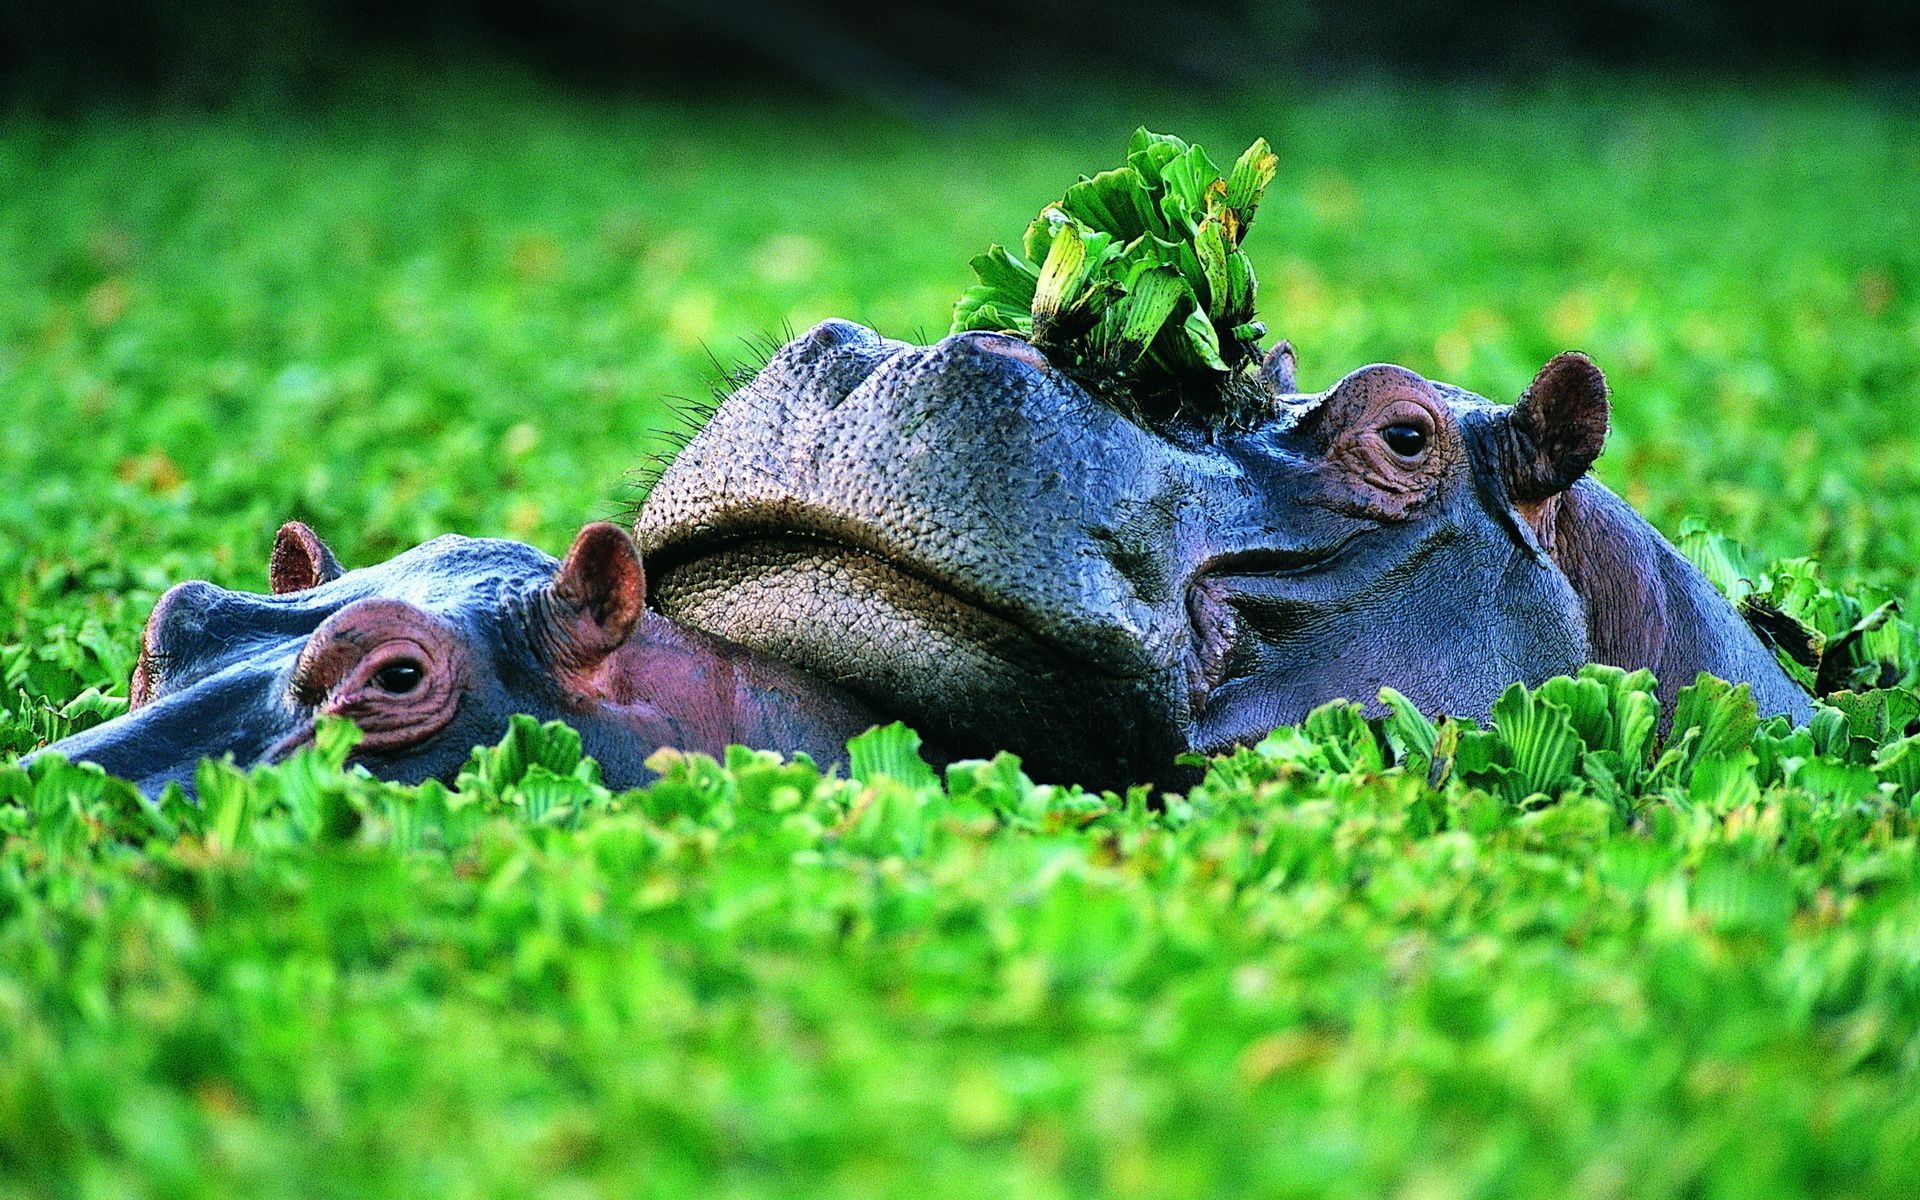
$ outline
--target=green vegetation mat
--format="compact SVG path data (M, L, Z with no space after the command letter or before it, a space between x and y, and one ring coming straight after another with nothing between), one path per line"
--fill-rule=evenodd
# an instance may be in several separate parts
M756 756L671 763L659 788L609 795L563 731L520 726L450 788L396 789L338 770L347 731L271 773L207 767L204 807L151 804L78 767L0 768L0 1195L1397 1196L1911 1196L1920 1155L1920 748L1904 692L1861 692L1799 732L1757 722L1738 694L1701 684L1663 744L1647 735L1644 679L1598 672L1506 697L1491 731L1334 709L1211 767L1201 788L1165 803L1030 786L1007 760L931 775L896 731L861 742L852 783ZM69 126L0 121L0 691L0 755L117 710L143 616L164 586L191 577L261 591L272 530L298 516L359 565L442 531L521 536L550 548L630 499L622 474L670 442L671 395L697 396L744 339L842 314L906 336L943 330L969 258L1143 123L1232 148L1266 135L1280 158L1248 247L1268 324L1298 347L1306 387L1382 359L1508 399L1556 349L1589 350L1614 382L1616 432L1598 473L1676 537L1692 517L1750 547L1694 532L1686 547L1726 585L1819 628L1807 673L1865 686L1871 661L1912 668L1897 624L1846 639L1884 601L1920 602L1920 152L1912 100L1856 88L1739 95L1617 83L1528 97L1416 88L1055 112L1042 133L1024 112L931 137L835 113L624 107L462 87L290 118L100 118ZM1814 587L1800 555L1866 602L1846 609Z
M1256 378L1266 326L1255 319L1258 287L1243 244L1265 190L1275 178L1278 156L1259 138L1223 173L1202 147L1141 127L1132 135L1122 166L1081 177L1029 224L1016 253L997 243L970 262L977 281L956 304L951 330L1015 331L1043 351L1057 367L1080 374L1098 392L1149 413L1170 399L1209 426L1245 421L1264 410Z

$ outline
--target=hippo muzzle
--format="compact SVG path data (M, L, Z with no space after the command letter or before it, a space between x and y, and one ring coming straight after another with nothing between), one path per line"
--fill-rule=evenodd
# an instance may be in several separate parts
M791 344L719 412L654 488L635 531L653 574L653 602L669 616L773 655L841 685L965 754L1017 747L1043 775L1083 764L1089 741L1104 747L1106 768L1082 781L1120 785L1163 769L1184 745L1192 643L1183 587L1201 552L1189 526L1235 486L1232 465L1178 452L1053 369L1027 343L1002 335L968 333L915 348L836 321Z
M312 724L310 715L303 721L277 698L294 657L289 653L272 662L243 661L93 728L68 737L25 759L26 764L48 752L99 765L110 774L134 782L142 793L152 797L174 782L192 792L197 764L205 757L226 754L243 767L274 759L277 749L299 739Z

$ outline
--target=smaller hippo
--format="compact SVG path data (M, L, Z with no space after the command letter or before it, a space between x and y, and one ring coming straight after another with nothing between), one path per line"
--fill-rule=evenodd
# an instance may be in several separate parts
M311 529L295 521L280 529L270 560L271 596L231 591L203 582L180 583L161 598L146 624L127 714L45 748L74 760L94 762L152 795L172 781L190 788L200 758L230 754L243 765L275 762L311 740L320 714L350 718L364 734L352 757L380 777L402 782L453 779L475 746L498 740L513 713L566 721L578 731L610 787L636 786L652 777L644 761L661 746L718 755L729 743L810 755L822 765L844 761L846 741L877 723L876 715L839 689L729 641L685 627L646 609L646 579L632 538L615 524L588 524L561 562L521 542L444 535L369 569L346 571Z

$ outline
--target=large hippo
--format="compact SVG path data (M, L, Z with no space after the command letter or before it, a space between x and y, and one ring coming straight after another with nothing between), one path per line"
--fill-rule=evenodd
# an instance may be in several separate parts
M1293 353L1284 343L1266 358L1255 420L1231 420L1191 404L1155 420L1060 371L1023 339L967 332L919 347L833 320L792 341L730 397L657 481L635 521L658 608L669 617L769 654L848 690L964 755L1014 749L1037 775L1111 786L1168 775L1175 755L1241 744L1338 696L1366 700L1390 684L1430 711L1481 717L1510 682L1534 683L1592 661L1654 670L1666 700L1703 670L1751 685L1763 711L1807 719L1810 702L1729 603L1629 506L1587 474L1608 433L1608 386L1595 364L1576 352L1555 356L1511 407L1389 365L1363 367L1319 394L1296 391Z
M812 755L822 765L844 760L847 739L874 725L875 715L837 688L719 638L680 626L646 609L646 581L629 533L605 522L582 529L563 562L519 542L444 536L369 569L346 571L310 528L291 522L279 532L270 560L271 596L232 591L204 582L182 583L164 594L146 624L127 714L49 747L71 759L95 762L151 794L176 781L190 788L200 758L230 754L243 765L275 761L312 739L319 714L352 718L364 735L353 757L381 777L407 782L453 778L474 746L498 740L515 712L570 722L612 787L636 785L651 777L644 760L663 745L714 754L735 743Z

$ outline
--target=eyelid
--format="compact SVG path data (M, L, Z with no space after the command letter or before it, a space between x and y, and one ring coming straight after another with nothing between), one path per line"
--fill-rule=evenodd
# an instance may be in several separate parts
M1380 414L1379 423L1383 427L1404 423L1417 423L1430 430L1436 423L1435 414L1427 405L1408 397L1403 396L1394 399L1377 410Z

